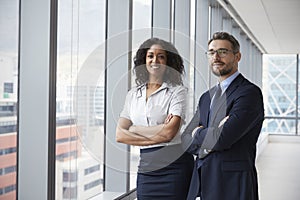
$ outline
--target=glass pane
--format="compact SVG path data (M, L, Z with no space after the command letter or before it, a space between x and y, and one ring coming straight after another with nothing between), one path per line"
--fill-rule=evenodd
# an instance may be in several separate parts
M297 68L298 70L298 81L297 90L298 94L297 92L298 98L297 111L298 117L297 122L298 126L297 124L298 128L297 135L300 135L299 132L300 124L299 126L300 122L299 120L300 114L300 84L299 86L300 82L299 78L300 76L300 66L299 53L296 57L297 61L296 61L298 64Z
M19 14L19 1L5 0L1 0L0 3L0 65L1 69L0 76L0 200L7 200L16 199L16 182L17 172L16 168L17 164L17 119L18 87L18 44Z
M296 134L296 128L297 124L296 115L296 108L297 104L296 100L297 71L296 60L296 55L263 55L263 91L265 110L265 114L267 118L265 124L264 131L271 134Z
M195 91L195 86L194 88L195 82L195 75L196 71L195 62L195 54L196 50L195 45L195 34L196 26L195 22L196 16L196 2L195 0L191 0L190 5L190 51L190 55L189 60L185 61L184 60L185 69L187 73L187 79L188 81L186 85L188 87L189 91ZM187 99L188 103L186 120L188 123L192 117L194 113L195 108L194 107L195 102L197 102L196 98L198 98L197 94L194 93L196 92L189 92L188 95L189 95ZM187 68L188 66L188 70L187 72Z
M105 69L104 65L105 57L105 0L95 0L81 1L65 0L59 2L58 35L57 86L56 110L57 114L56 137L56 199L88 199L104 191L103 186L104 124L104 77Z
M133 19L132 46L132 62L138 48L145 40L151 37L151 14L152 0L133 0ZM136 182L137 168L139 160L139 147L135 146L130 146L130 153L131 151L130 158L130 189L132 189L136 188ZM133 86L135 83L134 81L135 79L134 75L131 81Z
M296 134L296 120L294 119L270 119L268 118L264 120L264 125L262 131L263 133L276 134L289 134L293 135Z
M264 55L264 63L263 70L264 68L263 85L264 100L265 106L265 112L266 116L277 116L284 117L282 116L295 117L296 115L296 77L297 73L296 64L296 55Z
M151 16L152 0L133 0L133 10L132 25L133 29L132 38L133 42L132 43L134 53L142 43L143 42L147 39L151 37Z

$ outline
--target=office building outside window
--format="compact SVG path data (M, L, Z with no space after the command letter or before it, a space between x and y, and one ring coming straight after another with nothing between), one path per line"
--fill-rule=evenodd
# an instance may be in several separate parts
M105 54L105 1L104 0L78 1L73 1L59 1L58 10L58 29L57 84L56 89L57 93L56 102L56 199L88 199L103 192L103 177L104 126L104 73L105 69L104 64Z
M275 134L294 135L299 133L297 127L299 123L298 116L298 110L297 108L299 104L297 101L298 89L297 85L299 85L299 76L296 74L299 70L299 66L297 66L297 61L298 57L295 55L264 55L263 74L263 89L265 108L265 112L266 116L265 125L262 132L266 132L270 134Z
M0 1L0 62L1 69L0 76L0 200L7 200L16 199L17 167L17 118L18 88L18 40L19 18L19 1L2 0L4 1Z

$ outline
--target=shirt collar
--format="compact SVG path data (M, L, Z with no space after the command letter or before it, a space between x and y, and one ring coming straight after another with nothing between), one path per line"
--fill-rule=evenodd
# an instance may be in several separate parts
M137 97L141 97L142 95L142 91L146 91L146 84L148 83L144 83L144 84L137 86ZM167 89L171 87L170 84L169 84L165 82L163 82L160 88L153 93L154 94L155 94L161 91L162 90Z
M241 72L237 71L236 72L221 82L220 81L221 90L222 88L222 92L223 94L232 82L240 73Z

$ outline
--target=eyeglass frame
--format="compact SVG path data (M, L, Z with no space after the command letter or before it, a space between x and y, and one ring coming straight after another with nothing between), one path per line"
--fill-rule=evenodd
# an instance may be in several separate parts
M205 52L205 53L207 57L208 58L212 58L215 54L216 52L217 54L220 58L223 58L227 56L228 54L228 52L232 52L234 54L238 53L234 51L229 49L223 48L221 48L216 50L212 50ZM222 53L225 54L221 56L220 54L221 52L219 51L226 51Z

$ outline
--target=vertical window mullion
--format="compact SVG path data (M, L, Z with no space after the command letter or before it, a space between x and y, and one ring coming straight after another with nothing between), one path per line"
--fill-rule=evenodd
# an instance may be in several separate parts
M295 86L296 90L296 113L295 111L296 115L296 123L295 127L296 125L295 129L296 127L295 134L298 135L299 135L298 132L298 125L299 121L298 119L299 115L298 112L299 108L298 110L299 104L299 95L298 97L299 93L298 89L299 87L299 54L297 54L296 57L296 88Z
M55 199L55 180L56 146L56 89L57 57L57 24L58 4L57 0L51 0L50 11L50 37L49 41L50 45L49 60L49 123L48 130L49 128L48 135L48 196L48 200Z

